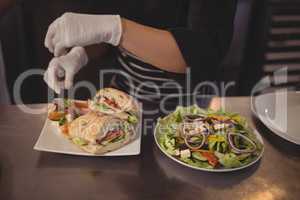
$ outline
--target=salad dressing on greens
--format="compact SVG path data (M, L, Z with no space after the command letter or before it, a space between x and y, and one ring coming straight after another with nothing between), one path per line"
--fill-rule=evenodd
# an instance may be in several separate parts
M195 105L188 107L179 107L172 113L163 118L158 119L158 121L156 129L158 137L158 142L163 151L174 158L189 165L197 168L214 169L226 169L242 167L256 160L261 154L263 149L263 145L256 137L252 130L248 125L245 119L241 116L235 113L231 113L222 111L204 110Z

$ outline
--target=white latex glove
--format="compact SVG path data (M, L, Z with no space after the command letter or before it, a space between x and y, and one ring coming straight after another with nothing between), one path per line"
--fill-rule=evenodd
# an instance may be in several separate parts
M62 89L69 89L73 84L73 80L75 75L81 68L87 64L88 60L88 58L84 48L80 47L73 47L70 52L65 55L60 57L56 57L51 60L47 69L44 75L44 80L48 85L51 89L53 89L56 93L60 93Z
M45 42L45 46L56 56L60 56L65 53L67 48L70 48L76 46L86 46L88 45L102 43L102 42L111 44L115 46L119 45L122 33L122 26L121 19L119 15L94 15L71 13L65 13L60 17L55 20L49 27L46 35Z

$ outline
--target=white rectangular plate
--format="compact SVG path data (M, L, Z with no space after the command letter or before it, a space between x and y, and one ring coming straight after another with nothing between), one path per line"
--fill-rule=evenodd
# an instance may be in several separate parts
M65 137L60 132L57 124L48 119L46 119L44 126L38 139L34 147L35 150L49 152L67 154L85 156L125 156L136 155L140 154L141 142L141 128L142 118L140 117L139 125L138 125L136 138L130 143L117 150L103 154L96 155L94 154L88 153L82 150Z

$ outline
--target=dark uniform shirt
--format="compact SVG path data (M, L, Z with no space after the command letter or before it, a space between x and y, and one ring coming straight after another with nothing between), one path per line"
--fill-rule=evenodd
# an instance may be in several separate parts
M119 88L127 91L142 99L155 100L159 100L167 95L193 93L193 89L200 83L204 81L216 81L217 76L219 71L218 67L225 55L229 47L233 33L233 25L236 6L236 0L171 0L161 1L151 0L143 2L143 9L138 9L140 12L136 20L143 24L169 30L175 39L180 50L189 68L189 75L171 73L160 69L147 63L142 62L139 58L123 49L120 49L117 54L119 63L120 63L123 75L118 75L114 80L114 84ZM207 93L208 87L202 87L200 93ZM187 84L190 84L188 80L191 80L191 90L187 91Z

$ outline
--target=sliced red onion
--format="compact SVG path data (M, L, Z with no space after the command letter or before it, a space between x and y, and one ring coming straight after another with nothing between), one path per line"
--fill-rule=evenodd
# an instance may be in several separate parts
M182 129L183 137L187 135L189 134L186 132L186 126L189 124L190 126L191 123L183 123L182 125Z
M251 153L255 151L256 149L257 148L255 143L249 138L239 133L237 133L229 132L227 138L228 136L228 140L231 147L234 152L239 153ZM241 149L237 148L232 140L232 136L237 136L241 137L250 143L254 148L252 149Z
M201 132L197 132L192 134L190 132L186 132L186 128L188 125L193 126L193 125L195 122L190 123L188 122L184 123L182 123L182 132L181 130L182 135L181 135L184 139L185 143L190 149L195 150L199 149L204 145L206 140L206 136L205 133ZM189 141L188 141L190 137L194 137L195 136L202 136L202 140L200 144L199 142L199 145L195 146L196 145L191 145Z
M203 121L205 117L206 116L200 115L185 115L183 118L184 121L186 122L190 122Z
M206 139L206 135L202 133L199 135L202 135L202 139L201 144L200 142L198 146L192 145L190 144L188 140L189 140L190 137L194 137L197 135L193 135L187 136L189 135L184 136L184 140L186 145L191 149L193 150L197 150L201 148L205 143Z
M70 122L74 120L76 115L76 110L73 106L69 106L71 107L68 107L67 114L68 112L67 117L67 121Z

